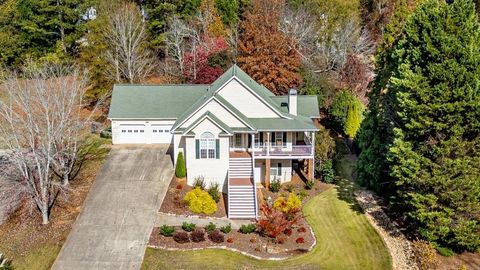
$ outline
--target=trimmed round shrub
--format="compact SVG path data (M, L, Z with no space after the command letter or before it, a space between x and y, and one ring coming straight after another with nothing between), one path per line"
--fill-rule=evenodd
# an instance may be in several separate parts
M301 233L305 233L307 231L305 227L301 227L297 229L297 232Z
M256 230L256 226L257 225L253 224L244 225L246 224L242 225L241 226L239 230L241 233L246 234L252 233Z
M296 243L299 244L305 243L305 241L303 237L300 237L296 239Z
M190 242L189 236L187 232L183 231L176 231L174 235L173 236L174 241L176 241L178 243L186 243Z
M292 229L288 228L284 231L284 233L285 235L290 236L291 236L293 232Z
M216 225L214 223L210 222L209 224L205 226L205 229L207 233L211 233L216 230Z
M197 228L196 230L191 233L190 237L193 242L197 242L196 243L205 241L205 233L203 229Z
M177 159L175 173L176 177L181 178L187 177L186 176L186 169L185 160L182 152L179 152Z
M160 234L164 236L169 237L173 236L174 232L175 232L175 228L172 226L164 225L160 227Z
M196 228L196 224L194 223L183 222L182 227L183 230L187 232L191 232Z
M195 189L187 193L183 199L183 201L187 204L190 211L194 213L203 213L209 215L214 214L217 210L217 205L210 195L205 191L198 187L195 188Z
M232 229L230 222L229 224L220 228L220 231L226 234L230 233Z
M216 230L211 233L210 232L209 236L208 236L211 241L215 243L223 243L225 241L224 236L219 230Z

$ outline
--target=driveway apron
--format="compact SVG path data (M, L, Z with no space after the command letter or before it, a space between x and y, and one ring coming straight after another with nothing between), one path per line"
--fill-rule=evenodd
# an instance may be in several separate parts
M56 270L85 269L140 269L148 239L154 225L156 214L165 195L170 181L173 175L173 166L170 156L166 154L168 145L156 145L154 146L114 146L110 154L98 175L84 203L84 207L54 264L52 268Z

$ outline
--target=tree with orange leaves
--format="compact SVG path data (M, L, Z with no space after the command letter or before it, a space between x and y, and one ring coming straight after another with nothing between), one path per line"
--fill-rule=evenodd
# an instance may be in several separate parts
M242 69L246 72L256 81L260 83L277 95L281 95L287 93L288 89L297 87L302 84L302 79L299 73L301 62L300 56L294 48L295 41L280 31L280 19L285 7L285 0L254 0L251 9L246 12L244 21L240 27L241 34L238 52L238 62Z

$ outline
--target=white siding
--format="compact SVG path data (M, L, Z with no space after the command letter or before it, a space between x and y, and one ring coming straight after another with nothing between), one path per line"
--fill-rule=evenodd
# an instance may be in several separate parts
M246 116L250 118L279 118L279 115L270 108L235 79L233 79L220 90L218 94L230 103L237 109Z
M277 160L273 159L269 162L271 162L271 174L275 171L278 166L278 163L281 163L281 174L280 176L276 175L272 175L270 177L270 181L274 180L276 178L275 177L281 181L281 183L283 183L291 181L292 175L292 160L279 159ZM258 183L263 183L265 180L265 160L256 160L255 163L255 182Z
M163 143L171 143L172 141L171 128L176 121L172 120L112 120L112 144L140 144ZM160 129L163 131L161 136L154 135L153 130L157 131ZM143 132L132 132L128 134L128 130L143 130ZM122 132L126 130L127 132ZM159 134L158 132L155 133Z
M185 140L187 174L187 183L191 186L194 182L196 177L203 176L208 186L210 183L215 182L220 184L220 188L225 192L227 192L226 186L227 174L229 163L229 137L220 137L218 136L221 131L218 127L209 120L205 118L193 131L196 137L186 137ZM196 150L195 139L199 139L203 132L210 132L215 135L215 138L219 139L220 145L220 159L196 159Z
M185 122L181 127L185 128L190 126L193 122L203 115L205 112L209 111L218 118L224 123L230 127L245 127L245 125L215 100L212 100Z

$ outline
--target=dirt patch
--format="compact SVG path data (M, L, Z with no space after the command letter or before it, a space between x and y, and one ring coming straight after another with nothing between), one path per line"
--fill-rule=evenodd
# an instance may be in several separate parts
M438 256L438 265L436 269L443 270L462 269L462 267L466 267L463 269L480 269L480 252L474 253L468 252L464 252L464 253L449 257Z
M149 241L149 245L156 248L177 249L187 250L190 249L201 249L211 247L224 247L237 250L253 256L264 258L286 258L295 255L304 253L309 251L315 243L315 239L308 224L303 219L298 225L294 227L290 236L282 234L283 243L276 243L270 238L261 236L257 233L245 234L235 231L225 234L225 241L222 243L214 243L208 238L208 234L205 234L206 241L196 243L191 241L187 243L178 243L171 237L161 236L159 228L154 228ZM303 243L296 243L298 238L303 238ZM176 231L181 231L182 227L176 227Z
M52 209L50 219L50 223L46 225L41 225L41 218L37 210L30 205L24 202L20 208L4 224L0 226L0 253L5 253L8 258L12 259L14 264L18 260L20 260L30 252L48 246L56 246L61 247L69 233L79 213L97 173L101 167L103 162L103 158L93 160L89 160L82 169L76 179L71 182L71 191L59 197L57 202Z
M269 190L265 189L259 189L260 194L260 198L263 199L263 202L268 202L270 197L272 202L276 199L281 196L287 197L289 193L294 193L302 200L302 204L304 204L309 200L318 194L330 188L332 186L320 181L316 181L313 187L309 190L305 188L305 183L298 179L293 178L291 182L286 183L282 184L279 192L273 192Z
M168 188L167 194L166 194L159 211L164 213L189 216L193 215L203 217L214 217L221 218L227 216L226 209L227 199L227 195L220 192L221 197L219 202L217 204L218 209L215 213L211 215L192 213L182 201L185 196L187 192L193 190L193 187L187 185L185 179L178 179L174 176L171 181Z

